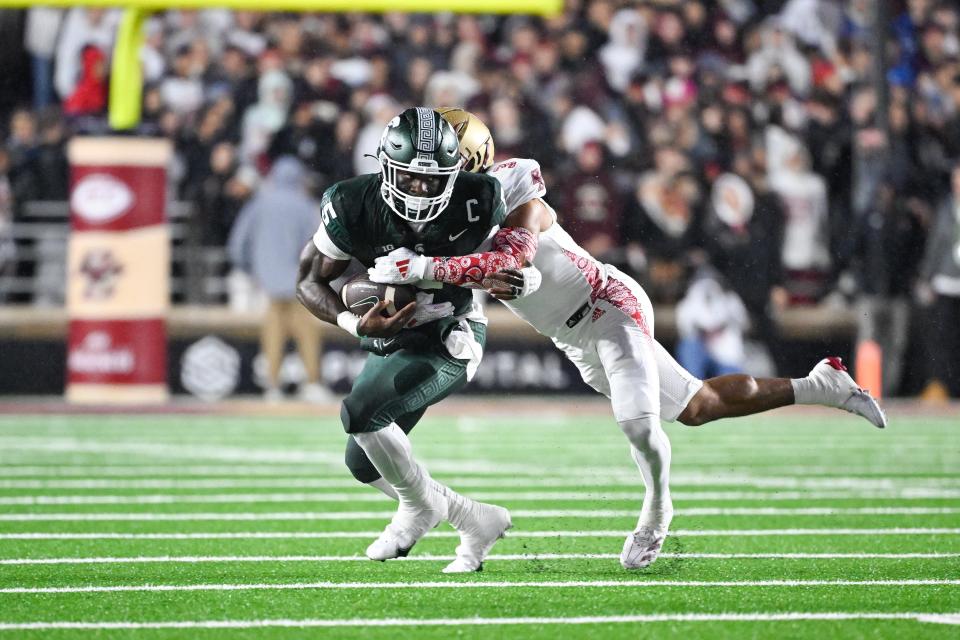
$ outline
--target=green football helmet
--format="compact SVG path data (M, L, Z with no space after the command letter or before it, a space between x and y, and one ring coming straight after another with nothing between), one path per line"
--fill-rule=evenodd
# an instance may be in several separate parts
M436 219L449 203L461 164L457 135L452 126L433 109L417 107L405 110L388 123L383 132L378 150L382 178L381 196L393 211L408 222L420 224Z

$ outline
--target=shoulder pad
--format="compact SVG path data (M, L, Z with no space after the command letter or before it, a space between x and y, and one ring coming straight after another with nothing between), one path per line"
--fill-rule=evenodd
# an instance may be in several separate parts
M506 207L508 213L527 202L546 196L546 190L539 163L535 160L522 158L511 158L511 159L495 164L489 173L500 182Z

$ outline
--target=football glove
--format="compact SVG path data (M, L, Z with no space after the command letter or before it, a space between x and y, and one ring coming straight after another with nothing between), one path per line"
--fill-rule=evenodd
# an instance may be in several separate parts
M505 269L483 280L482 286L497 299L509 300L530 295L539 289L542 281L542 273L533 265L519 269Z
M432 262L431 258L420 255L409 249L402 247L392 251L386 256L376 258L374 267L368 269L369 278L375 282L389 284L416 284L423 280L432 280L428 268Z
M417 306L413 316L406 324L406 328L411 328L419 326L447 317L452 316L454 312L454 307L451 302L433 303L433 293L417 292Z

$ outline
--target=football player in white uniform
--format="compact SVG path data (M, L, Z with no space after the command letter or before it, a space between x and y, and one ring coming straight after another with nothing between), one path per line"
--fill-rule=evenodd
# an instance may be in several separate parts
M542 199L546 192L537 161L517 158L493 163L494 148L489 129L475 116L460 109L439 109L458 133L464 170L486 173L500 180L508 214L504 224L522 235L512 246L494 243L488 250L462 258L464 286L482 287L503 301L508 308L554 342L579 369L586 383L611 399L615 418L630 442L632 456L640 470L647 491L635 530L625 539L620 562L627 569L643 568L656 560L674 514L669 490L670 444L659 419L695 426L726 417L749 415L792 404L816 404L839 408L863 417L881 429L887 421L877 402L866 391L859 389L837 358L825 358L804 379L756 378L736 373L701 381L685 370L654 338L654 315L648 296L636 281L609 264L601 263L574 242L557 222L555 211ZM377 260L370 279L381 282L412 283L433 279L434 258L400 250Z

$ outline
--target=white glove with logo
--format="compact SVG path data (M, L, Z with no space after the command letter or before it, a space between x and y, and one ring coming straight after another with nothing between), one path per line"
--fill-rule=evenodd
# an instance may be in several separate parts
M413 316L404 327L411 328L419 326L447 317L452 316L454 312L454 307L451 302L433 303L434 293L418 292L416 298L417 306Z
M531 265L520 270L523 275L524 283L521 290L520 297L526 296L538 290L542 282L542 274L535 266Z
M376 258L374 267L368 269L368 273L371 280L378 283L393 284L416 284L423 280L431 280L427 277L427 270L432 260L425 256L419 255L405 246L392 251L386 256Z

